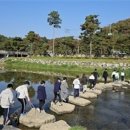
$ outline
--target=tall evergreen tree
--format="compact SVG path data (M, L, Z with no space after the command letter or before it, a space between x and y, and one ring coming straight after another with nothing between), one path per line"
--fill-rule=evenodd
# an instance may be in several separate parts
M61 25L62 19L61 21L60 16L58 12L56 11L52 11L52 12L48 14L48 18L47 21L51 27L52 25L53 27L53 55L55 55L55 48L54 50L55 42L55 37L54 39L55 35L55 28L61 28L60 23Z
M89 51L90 54L90 58L92 54L92 45L94 37L98 30L100 29L99 24L100 24L98 19L98 15L88 15L90 16L86 16L85 21L81 26L82 33L81 34L81 38L83 38L85 40L89 40L90 48L90 53Z

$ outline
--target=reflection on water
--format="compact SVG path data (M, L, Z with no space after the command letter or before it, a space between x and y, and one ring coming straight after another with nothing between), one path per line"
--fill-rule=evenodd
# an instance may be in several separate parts
M49 103L53 98L53 83L55 79L53 76L49 77L41 75L34 74L20 73L14 73L9 72L11 73L3 73L0 77L1 82L0 83L0 91L4 88L11 79L13 77L14 77L16 86L23 82L26 78L32 81L32 86L36 92L39 81L43 79L46 80L47 99L46 104L46 110L47 112L55 115L57 120L63 119L64 120L70 125L72 126L76 125L80 125L84 126L88 128L88 130L130 130L130 90L124 90L120 92L115 93L111 91L107 91L103 92L97 99L90 100L93 102L89 106L81 107L76 106L75 111L70 114L57 115L48 109ZM36 98L36 93L32 100L36 107L38 103L38 102ZM34 127L33 129L22 126L19 127L23 129L21 130L34 130ZM71 86L72 80L71 78L69 81L69 86ZM70 90L71 92L71 87Z

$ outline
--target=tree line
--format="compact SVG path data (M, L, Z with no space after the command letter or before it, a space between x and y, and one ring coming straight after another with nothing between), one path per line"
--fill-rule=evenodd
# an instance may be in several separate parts
M105 27L101 27L100 24L101 24L98 18L98 15L90 15L85 17L85 21L83 22L79 28L81 29L81 33L77 39L73 36L69 36L65 37L55 38L55 33L56 29L60 28L62 23L62 21L58 12L56 11L52 11L52 12L48 14L47 23L48 21L49 25L53 27L53 39L49 39L46 37L42 37L38 34L33 31L28 32L28 33L24 38L18 37L7 37L3 35L0 35L0 50L13 51L24 52L22 51L28 52L29 55L46 55L50 54L55 55L64 55L62 56L70 55L83 54L87 56L93 56L97 57L106 56L112 56L113 54L120 53L124 53L130 56L130 18L125 20L119 21L117 23L113 23L110 25Z

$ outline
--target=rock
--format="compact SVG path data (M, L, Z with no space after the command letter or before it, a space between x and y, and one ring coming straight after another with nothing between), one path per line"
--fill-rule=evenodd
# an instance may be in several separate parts
M116 87L122 87L122 84L120 83L113 83L113 86Z
M93 87L98 90L104 90L105 88L105 84L103 83L99 83L95 85L97 86Z
M51 123L43 125L40 127L40 130L69 130L71 128L65 121L61 120L58 121L54 123Z
M120 83L125 86L126 85L128 85L128 82L123 81L123 82Z
M125 86L121 87L124 89L128 89L129 88Z
M7 125L3 127L2 130L21 130L21 129L14 127L10 125Z
M89 92L94 93L98 95L99 95L103 92L100 90L95 88L93 89L86 88L88 89L85 91Z
M40 112L34 108L32 108L26 115L20 116L20 120L19 118L20 123L28 127L33 127L38 128L43 124L50 123L55 121L55 116L53 115L48 114L43 110Z
M113 87L113 82L108 83L104 84L104 89L112 89Z
M80 92L80 97L84 98L88 98L86 99L91 98L97 98L97 94L90 92L86 92L84 93Z
M78 97L74 98L74 96L69 96L69 102L76 105L81 106L85 106L90 104L92 102L90 101L89 100Z
M58 101L56 104L52 102L51 103L50 109L56 113L58 114L71 113L73 110L74 112L75 106L76 105L74 105L67 103L62 102L61 104L63 105L60 105Z

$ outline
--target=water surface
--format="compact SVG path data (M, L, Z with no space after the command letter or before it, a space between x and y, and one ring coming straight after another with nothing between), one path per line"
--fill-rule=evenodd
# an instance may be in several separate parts
M6 87L7 83L9 83L12 78L16 79L15 80L15 87L23 83L24 80L28 79L32 81L32 85L35 91L37 90L37 87L40 81L44 79L46 81L47 99L45 107L46 112L53 114L56 116L56 120L60 120L61 119L66 121L70 126L80 125L88 128L88 130L130 130L130 89L126 90L122 90L121 92L113 92L109 90L104 92L96 99L90 100L93 102L89 106L81 107L76 106L75 111L70 114L57 115L49 110L50 101L53 99L53 84L55 80L56 77L51 76L47 76L36 74L23 73L9 72L5 72L7 73L2 73L0 76L0 91ZM36 98L36 93L31 99L35 106L39 105L38 104L38 100ZM21 125L18 126L24 130L34 130L34 128L28 128ZM71 89L72 84L72 79L69 79L70 92L71 94L72 88ZM17 101L15 109L18 108L20 105Z

